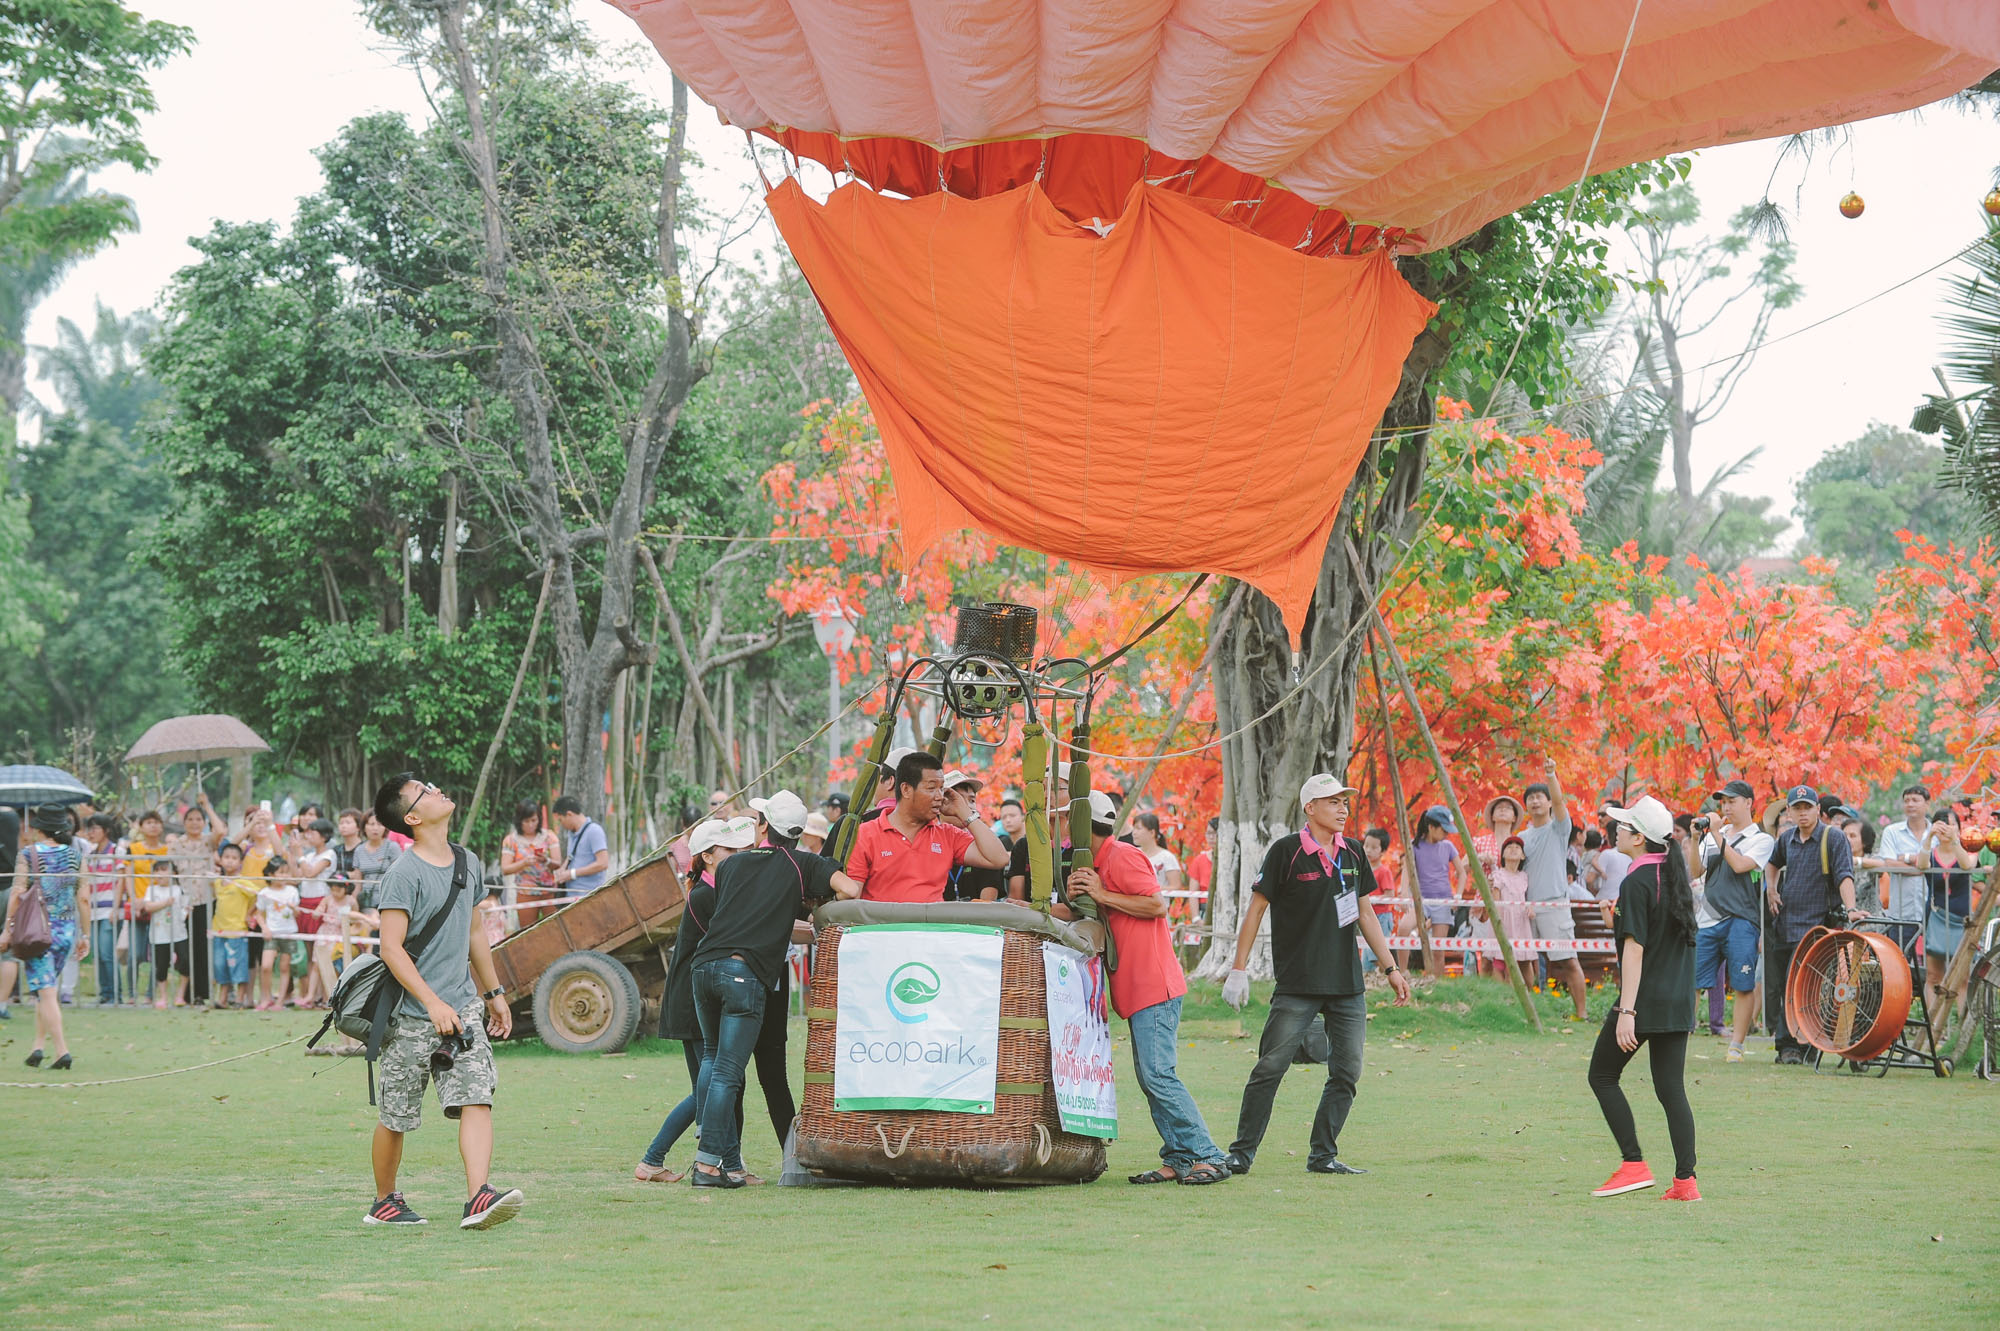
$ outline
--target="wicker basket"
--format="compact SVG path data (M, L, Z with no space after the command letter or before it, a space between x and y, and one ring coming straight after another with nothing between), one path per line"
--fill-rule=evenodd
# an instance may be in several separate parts
M1051 1082L1045 983L1041 946L1047 935L1036 929L1007 928L1005 935L995 1110L991 1115L933 1111L837 1111L834 1107L834 1048L841 924L822 925L810 990L804 1097L796 1137L798 1163L815 1173L838 1178L911 1184L991 1185L1093 1181L1106 1169L1104 1141L1063 1131Z

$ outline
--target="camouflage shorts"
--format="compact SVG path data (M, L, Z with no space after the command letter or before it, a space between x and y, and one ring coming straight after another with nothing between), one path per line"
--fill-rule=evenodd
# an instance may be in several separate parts
M432 1079L429 1060L441 1041L434 1026L428 1019L399 1016L393 1020L377 1064L377 1093L380 1124L394 1132L410 1132L420 1126L423 1092ZM484 1023L484 1006L476 1001L458 1010L458 1015L472 1047L455 1057L453 1069L436 1077L438 1097L447 1118L456 1120L463 1105L492 1105L497 1085L497 1074Z

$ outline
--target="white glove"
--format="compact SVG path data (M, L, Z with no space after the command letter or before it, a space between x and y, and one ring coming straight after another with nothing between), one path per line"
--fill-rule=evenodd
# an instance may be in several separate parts
M1232 968L1222 988L1222 998L1229 1006L1240 1011L1249 996L1250 982L1246 970Z

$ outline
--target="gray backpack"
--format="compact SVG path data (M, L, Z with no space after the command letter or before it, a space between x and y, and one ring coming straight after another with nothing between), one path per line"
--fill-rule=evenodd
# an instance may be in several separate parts
M327 1016L306 1047L314 1048L332 1028L349 1038L365 1041L365 1058L369 1065L370 1105L375 1104L372 1065L378 1059L391 1017L406 992L376 953L366 954L349 963L343 970L330 997ZM404 946L414 963L447 919L466 884L469 857L463 846L452 844L454 863L451 889L444 904Z

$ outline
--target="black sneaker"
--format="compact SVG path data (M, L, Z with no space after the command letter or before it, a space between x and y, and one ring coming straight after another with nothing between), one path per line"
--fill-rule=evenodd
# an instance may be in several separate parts
M428 1222L409 1206L400 1192L394 1192L377 1201L374 1206L364 1217L364 1224L377 1225L422 1225Z
M477 1194L465 1205L460 1223L461 1230L485 1230L506 1222L518 1215L524 1204L524 1195L519 1189L497 1190L489 1185L483 1185Z
M1233 1175L1241 1176L1249 1173L1253 1164L1249 1157L1240 1152L1232 1151L1225 1156L1225 1163Z

